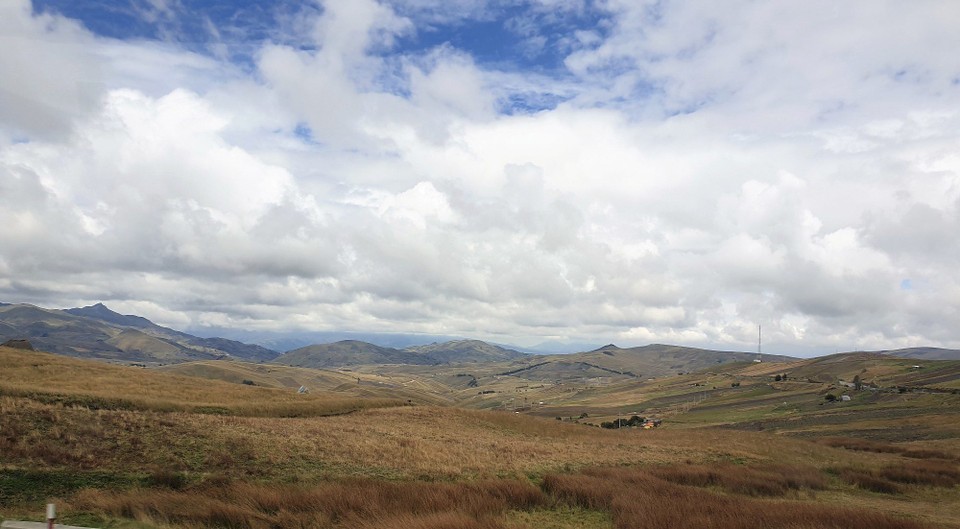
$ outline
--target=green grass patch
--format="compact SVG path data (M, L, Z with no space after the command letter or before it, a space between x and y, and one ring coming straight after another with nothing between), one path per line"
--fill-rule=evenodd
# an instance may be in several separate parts
M44 503L48 498L67 495L80 489L89 488L120 490L128 489L138 485L149 484L151 480L147 477L103 472L88 472L67 470L47 471L32 471L13 469L0 470L0 505Z
M605 529L613 528L612 516L609 512L564 505L559 505L552 509L535 509L528 511L515 511L507 513L506 517L510 527L537 529Z

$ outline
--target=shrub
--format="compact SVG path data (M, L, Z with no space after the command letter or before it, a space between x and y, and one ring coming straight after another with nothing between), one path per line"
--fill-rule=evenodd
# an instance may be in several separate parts
M946 462L928 461L918 461L905 465L892 466L880 470L880 476L899 483L936 486L950 488L960 483L960 472L955 465Z
M862 489L885 494L898 494L902 492L902 487L872 471L862 469L845 468L834 470L841 480Z
M154 487L176 490L181 490L190 482L184 473L165 470L161 470L153 473L147 478L147 484Z

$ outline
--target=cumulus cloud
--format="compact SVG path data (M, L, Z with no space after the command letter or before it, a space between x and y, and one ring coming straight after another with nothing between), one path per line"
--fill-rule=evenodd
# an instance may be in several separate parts
M85 115L102 93L103 85L101 74L103 62L88 50L95 38L77 22L60 16L48 14L32 15L29 1L13 0L0 4L0 42L4 51L0 54L0 75L4 80L0 93L0 131L7 139L29 137L52 138L63 133L73 120Z
M36 14L22 0L1 6L4 33L17 44L0 50L0 108L0 234L0 297L60 307L98 301L178 327L397 332L470 336L528 345L550 340L638 343L669 342L729 348L751 348L760 322L771 351L806 353L930 344L960 347L953 325L960 306L957 230L960 226L960 64L947 50L958 48L954 8L942 2L886 3L875 9L855 4L736 3L722 7L678 2L571 3L533 2L504 29L536 39L547 16L596 20L597 28L577 30L576 42L549 41L565 54L565 72L531 71L482 62L471 49L444 43L425 49L404 47L421 30L499 20L497 3L327 1L283 21L293 33L259 43L246 65L164 43L96 37L80 23L52 13ZM166 28L185 10L180 3L154 2L150 10ZM526 112L509 107L517 97L555 102Z

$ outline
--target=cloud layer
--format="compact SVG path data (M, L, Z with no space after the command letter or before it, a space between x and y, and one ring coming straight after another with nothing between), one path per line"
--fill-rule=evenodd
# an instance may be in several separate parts
M767 351L797 353L923 345L960 346L960 153L959 8L950 2L813 3L565 2L534 1L519 8L479 2L332 0L276 17L284 35L245 40L245 59L229 58L238 41L211 42L206 53L178 43L177 38L120 40L95 34L82 23L18 0L0 4L0 79L0 156L0 299L65 307L98 301L178 327L385 332L460 335L528 345L553 340L631 343L663 342L751 349L761 322ZM491 23L517 40L496 59L451 37ZM183 6L161 3L165 28ZM217 39L241 30L210 27Z

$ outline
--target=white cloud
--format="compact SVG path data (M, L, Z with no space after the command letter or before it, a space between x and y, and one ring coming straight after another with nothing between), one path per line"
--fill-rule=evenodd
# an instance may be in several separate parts
M21 46L0 48L0 73L18 72L0 95L0 224L0 294L5 300L60 305L102 300L171 324L454 334L530 344L557 338L583 341L670 342L752 349L758 322L773 353L929 344L960 346L953 327L960 308L957 231L960 225L959 63L947 50L958 48L948 3L809 5L608 2L611 31L585 34L566 62L575 76L556 80L541 72L495 71L450 45L413 53L399 45L423 24L464 23L488 16L491 3L329 2L292 25L303 33L260 48L253 72L166 45L95 38L77 24L52 15L35 16L21 3L3 4L5 31ZM571 97L555 108L513 116L496 112L509 95L533 93Z
M96 40L76 22L59 16L44 14L32 17L30 2L26 0L10 0L0 3L0 75L3 81L0 91L0 141L5 142L12 138L30 137L49 138L62 135L74 120L83 116L94 106L102 91L103 79L100 73L105 64L89 51Z

